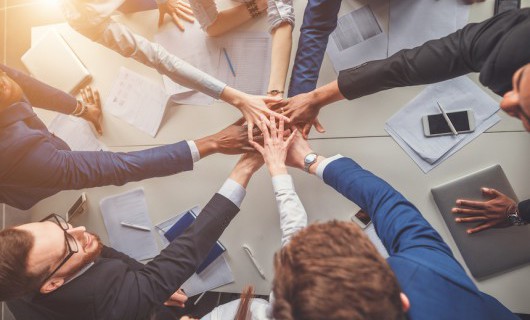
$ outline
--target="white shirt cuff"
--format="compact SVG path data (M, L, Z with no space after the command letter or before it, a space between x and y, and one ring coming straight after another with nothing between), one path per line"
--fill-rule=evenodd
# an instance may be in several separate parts
M225 197L231 201L239 208L241 205L244 198L246 194L246 190L238 183L231 179L227 179L222 186L218 192L220 194Z
M321 162L320 163L317 168L316 173L316 174L319 178L323 180L323 174L325 169L328 164L338 159L343 158L343 156L339 154L335 155L335 156L327 158Z
M194 163L200 160L200 154L198 149L194 141L192 140L188 140L187 142L191 152L192 159Z
M281 175L277 175L272 177L272 181L274 192L279 192L283 190L294 190L294 186L292 178L289 174L283 174Z

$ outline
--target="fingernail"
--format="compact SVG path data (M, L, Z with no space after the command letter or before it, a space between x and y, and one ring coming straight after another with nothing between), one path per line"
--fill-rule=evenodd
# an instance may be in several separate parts
M460 218L456 218L455 221L457 222L461 222L461 219Z

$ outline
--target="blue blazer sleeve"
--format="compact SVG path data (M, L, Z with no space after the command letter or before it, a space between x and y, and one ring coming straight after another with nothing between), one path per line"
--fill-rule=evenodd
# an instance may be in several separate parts
M75 109L77 103L76 98L69 94L48 85L22 72L1 64L0 63L0 68L12 79L20 86L29 102L35 107L60 112L66 114L72 113Z
M43 189L67 190L88 188L109 185L122 185L128 182L141 180L149 178L165 176L193 169L193 162L190 149L186 141L139 151L124 153L120 152L116 153L103 151L73 151L57 149L53 142L48 139L32 139L32 144L23 144L28 153L20 158L20 160L4 179L4 181L12 181L20 185Z
M350 158L341 158L332 162L325 168L323 177L325 182L350 200L354 202L370 215L378 235L391 256L414 248L430 248L441 252L452 257L451 251L439 235L422 216L415 206L406 199L386 182L362 168Z

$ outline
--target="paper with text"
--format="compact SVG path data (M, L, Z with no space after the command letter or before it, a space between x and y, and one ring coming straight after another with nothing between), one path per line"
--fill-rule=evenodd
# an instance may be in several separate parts
M94 134L88 122L81 118L58 113L57 115L48 126L48 130L60 138L67 143L71 150L76 151L95 151L108 150L107 146L98 140Z
M169 96L166 93L163 87L140 75L128 69L121 67L118 76L113 85L105 104L105 109L115 116L125 121L153 137L155 137L160 127L166 108Z
M130 256L131 257L138 260L144 260L153 258L158 255L159 251L152 231L147 231L130 228L121 225L122 222L152 228L152 223L149 216L147 204L143 188L138 188L127 192L105 198L100 201L100 207L105 226L107 230L111 247Z

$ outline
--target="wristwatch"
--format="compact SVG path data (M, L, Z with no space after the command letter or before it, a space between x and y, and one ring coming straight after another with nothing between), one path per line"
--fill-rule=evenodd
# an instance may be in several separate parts
M304 159L304 171L309 172L309 170L310 166L316 162L317 160L318 155L315 153L310 153L306 155Z
M510 224L517 226L522 226L527 224L527 222L520 217L517 206L514 206L514 208L512 212L507 215L507 218Z

